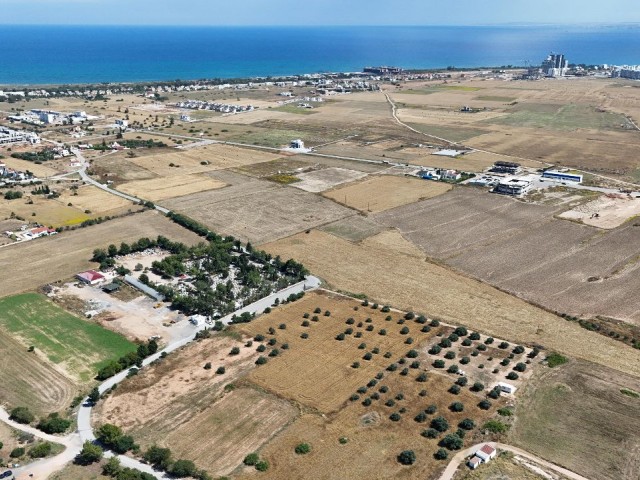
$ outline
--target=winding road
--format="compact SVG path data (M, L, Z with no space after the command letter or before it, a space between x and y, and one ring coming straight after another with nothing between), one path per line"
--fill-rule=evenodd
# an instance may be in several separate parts
M65 451L53 457L42 459L22 467L12 469L17 480L45 480L53 473L60 470L80 453L84 441L96 441L91 422L91 416L93 405L85 397L77 412L77 428L75 432L64 437L60 436L49 435L32 427L14 422L9 419L9 414L4 408L0 407L0 420L15 429L31 434L40 439L60 444L65 447ZM272 306L277 299L281 302L287 299L290 295L319 288L321 282L317 277L307 276L304 281L297 283L270 295L236 311L220 319L225 325L229 325L234 315L240 315L244 313L261 313L268 307ZM190 334L169 344L164 348L143 361L143 368L160 358L163 353L169 354L193 341L198 332L205 329L207 324L194 329ZM117 454L122 466L136 469L150 474L159 479L170 479L165 473L153 470L149 465L127 456ZM99 385L98 389L101 394L127 378L128 368ZM113 457L114 453L106 451L105 458Z

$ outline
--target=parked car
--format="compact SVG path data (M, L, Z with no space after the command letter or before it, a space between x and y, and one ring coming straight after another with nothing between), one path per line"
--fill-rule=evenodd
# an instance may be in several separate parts
M0 478L12 478L13 476L13 472L10 470L8 470L0 474Z

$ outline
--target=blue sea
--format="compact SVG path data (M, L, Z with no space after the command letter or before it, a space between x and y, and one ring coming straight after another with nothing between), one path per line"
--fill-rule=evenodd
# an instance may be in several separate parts
M390 65L419 69L424 68L467 67L538 64L552 51L565 54L572 63L603 64L640 64L640 25L616 26L505 26L469 27L463 26L419 27L204 27L0 26L0 84L51 84L217 78L238 78L338 71L359 71L368 65Z

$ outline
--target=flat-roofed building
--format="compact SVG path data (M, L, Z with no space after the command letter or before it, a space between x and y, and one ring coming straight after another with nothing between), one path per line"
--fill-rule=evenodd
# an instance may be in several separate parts
M525 179L519 178L514 178L510 179L501 180L498 185L494 187L493 192L499 194L515 196L522 196L526 194L530 190L531 186L531 181Z

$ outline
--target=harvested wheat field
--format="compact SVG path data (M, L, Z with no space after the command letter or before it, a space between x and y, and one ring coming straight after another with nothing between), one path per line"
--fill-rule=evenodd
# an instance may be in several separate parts
M162 235L174 241L178 241L188 244L196 244L202 240L195 234L179 226L154 210L119 218L89 227L61 233L57 235L17 244L0 249L0 271L4 272L0 277L0 297L35 289L42 285L71 277L77 273L95 266L90 260L94 248L106 248L110 243L133 242L142 237L152 238Z
M27 352L27 346L19 342L4 330L0 330L0 382L3 386L0 390L0 403L11 407L26 406L37 414L42 414L61 411L68 407L74 397L79 393L79 389L74 380L48 360L45 355L38 352Z
M455 273L446 268L427 262L424 257L404 253L376 244L372 237L357 245L327 233L313 231L308 234L299 234L261 247L268 252L286 258L295 258L336 288L365 293L380 302L386 302L403 309L420 311L500 337L527 344L537 343L575 358L588 360L636 375L640 375L640 352L618 342L582 328L487 285ZM408 242L398 234L395 244L405 246Z
M395 176L385 176L381 175L326 192L324 196L349 207L365 212L380 212L403 205L444 194L452 188L449 184L437 182L430 182L418 179Z
M20 217L27 222L36 222L46 226L54 228L77 225L91 218L91 215L87 214L82 210L73 206L69 206L58 199L48 199L41 195L35 195L28 198L25 194L25 197L19 199L9 200L0 199L0 219L8 219L14 216Z
M46 164L38 164L36 163L7 156L0 161L3 163L9 168L21 171L30 171L40 179L55 175L59 173L56 169Z
M520 392L514 427L509 435L509 443L585 476L590 479L607 480L630 480L640 478L640 382L638 378L623 374L602 366L580 361L574 361L552 369L545 368L535 373L530 383Z
M129 209L136 210L139 208L130 201L112 194L93 186L82 186L77 189L77 195L73 194L73 190L66 190L61 193L59 200L64 205L72 204L72 206L82 211L89 210L93 216L115 215L125 212Z
M186 423L171 432L163 442L179 458L185 458L194 461L198 467L206 470L214 475L229 474L239 466L246 455L259 449L282 429L289 425L298 416L298 410L287 402L269 394L250 388L239 388L228 393L204 410L199 412Z
M279 155L262 151L219 144L211 144L202 147L183 149L172 149L166 152L150 155L141 156L131 160L135 164L154 173L163 177L168 177L178 174L190 174L237 167L242 167L251 164L270 161L278 159Z
M220 171L211 174L214 179L228 183L228 187L175 198L163 202L163 206L199 221L218 233L228 235L256 244L271 241L354 215L353 211L320 196L265 180L260 180L228 171Z
M194 174L190 175L177 174L172 176L129 182L119 185L118 189L136 197L154 202L172 198L224 187L225 183L214 179L205 175Z

